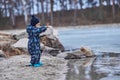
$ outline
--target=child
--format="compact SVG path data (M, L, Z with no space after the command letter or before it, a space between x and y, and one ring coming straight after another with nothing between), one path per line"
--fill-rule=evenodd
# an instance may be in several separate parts
M42 63L38 61L40 61L41 54L40 47L40 39L39 34L45 31L46 29L46 27L40 26L40 24L39 19L34 16L32 16L31 20L31 24L27 26L28 40L29 38L28 45L28 51L31 56L31 61L30 62L31 64L29 66L39 67L42 66Z

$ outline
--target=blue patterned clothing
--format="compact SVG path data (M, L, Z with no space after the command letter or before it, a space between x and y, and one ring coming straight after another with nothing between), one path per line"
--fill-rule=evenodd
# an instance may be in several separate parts
M28 34L28 40L29 38L28 45L28 51L31 56L31 64L33 64L38 63L38 62L40 59L40 53L41 55L40 46L40 38L39 34L45 31L46 29L46 27L43 27L37 28L33 26L30 25L26 27L28 28L26 29Z

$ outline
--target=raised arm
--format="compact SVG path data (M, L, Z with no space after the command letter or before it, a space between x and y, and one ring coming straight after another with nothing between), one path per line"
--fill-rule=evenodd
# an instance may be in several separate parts
M34 33L32 34L37 35L45 31L47 28L43 26L38 28L30 26L27 27L27 32L30 33Z

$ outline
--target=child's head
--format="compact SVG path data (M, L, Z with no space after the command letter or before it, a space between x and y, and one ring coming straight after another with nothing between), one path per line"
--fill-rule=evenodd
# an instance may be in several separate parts
M33 15L31 19L31 25L34 26L41 24L40 23L39 19Z

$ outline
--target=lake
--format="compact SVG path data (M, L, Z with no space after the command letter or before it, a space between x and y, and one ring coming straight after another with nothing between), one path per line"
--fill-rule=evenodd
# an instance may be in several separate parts
M91 48L94 52L95 50L96 54L100 52L111 52L120 53L120 27L96 27L94 28L74 28L76 29L72 28L64 29L59 30L59 38L62 43L65 47L66 50L74 49L76 48L80 48L81 46L85 46Z
M70 50L82 47L83 46L84 46L88 47L92 49L96 55L100 55L102 56L98 56L93 58L89 58L77 59L69 60L68 65L69 69L66 78L66 80L120 80L120 45L120 27L96 27L94 28L73 28L63 29L59 30L59 38L62 43L65 47L66 50ZM104 54L102 55L100 54Z

